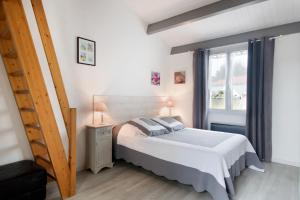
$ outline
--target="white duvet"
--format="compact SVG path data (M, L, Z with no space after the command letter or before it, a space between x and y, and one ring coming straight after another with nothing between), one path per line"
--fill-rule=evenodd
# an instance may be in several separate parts
M117 144L142 153L164 160L200 170L200 171L208 173L215 177L219 184L226 188L224 178L230 178L229 170L232 165L243 155L247 152L255 153L254 149L246 137L242 136L242 135L196 129L188 128L168 134L156 137L150 137L146 136L137 128L129 124L125 124L120 130L117 139ZM264 171L253 166L250 166L250 168L261 171Z

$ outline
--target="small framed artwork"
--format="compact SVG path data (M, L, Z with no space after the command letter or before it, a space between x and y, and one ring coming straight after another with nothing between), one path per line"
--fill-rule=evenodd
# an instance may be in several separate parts
M77 63L82 64L94 66L96 66L96 42L94 41L79 37L77 37Z
M185 84L186 80L186 75L185 71L178 71L180 72L175 72L174 75L174 83L177 84Z
M156 86L160 86L160 73L158 72L151 72L151 84Z

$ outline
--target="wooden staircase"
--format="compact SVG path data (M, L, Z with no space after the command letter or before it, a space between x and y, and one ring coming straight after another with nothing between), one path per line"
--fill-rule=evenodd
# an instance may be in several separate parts
M47 58L53 81L64 120L69 139L69 158L67 158L64 149L50 101L45 83L25 14L21 0L0 0L0 51L15 98L21 117L33 155L36 163L43 167L47 170L49 178L54 179L57 183L60 192L63 199L74 195L76 190L76 109L70 108L64 87L52 41L41 0L31 0L37 22Z

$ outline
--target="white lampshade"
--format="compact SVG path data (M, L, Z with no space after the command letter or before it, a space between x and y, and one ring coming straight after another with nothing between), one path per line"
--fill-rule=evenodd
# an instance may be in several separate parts
M103 102L96 102L94 106L94 111L97 112L106 112L108 110L106 104Z
M170 107L174 107L174 102L172 100L168 100L167 103L167 107L172 108Z

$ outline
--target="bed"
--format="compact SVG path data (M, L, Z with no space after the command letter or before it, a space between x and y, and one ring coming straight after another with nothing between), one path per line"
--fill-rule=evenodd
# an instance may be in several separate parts
M137 166L140 166L147 170L151 171L157 175L165 177L170 180L175 180L183 184L192 185L197 192L201 192L208 191L214 200L229 200L231 196L235 194L233 182L235 178L240 175L241 171L247 167L261 172L265 171L263 165L259 160L252 146L246 137L241 135L190 128L184 128L177 131L173 131L168 134L164 134L151 137L141 134L141 130L129 123L116 126L113 131L114 139L114 155L116 159L122 159Z

